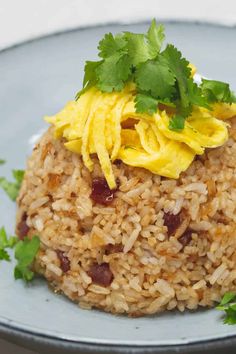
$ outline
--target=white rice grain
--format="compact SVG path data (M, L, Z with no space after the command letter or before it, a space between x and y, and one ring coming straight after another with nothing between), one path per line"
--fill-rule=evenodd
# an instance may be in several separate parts
M124 250L123 251L124 253L128 253L132 248L134 244L138 237L141 230L141 226L139 225L137 225L137 228L132 232L130 236L126 242L124 246Z

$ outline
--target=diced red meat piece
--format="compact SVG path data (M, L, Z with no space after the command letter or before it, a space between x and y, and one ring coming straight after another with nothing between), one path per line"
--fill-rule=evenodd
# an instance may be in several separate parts
M187 229L183 234L178 240L184 247L188 245L191 242L192 238L192 232L194 232L190 229Z
M109 265L108 263L97 264L97 263L92 265L88 273L88 274L92 279L93 282L97 284L102 286L107 287L111 284L114 278Z
M20 240L22 240L27 236L30 229L26 222L27 218L27 214L28 213L24 212L21 218L21 221L18 223L17 228L17 233Z
M65 273L69 271L70 269L70 261L68 257L67 257L63 251L59 250L56 251L58 257L60 261L60 266L63 272Z
M108 255L112 254L117 253L123 252L123 246L120 242L120 244L108 244L104 247L105 249L105 254Z
M105 205L109 205L113 201L114 197L114 195L117 189L115 189L111 190L108 185L106 180L103 178L94 178L92 182L92 191L90 196L94 202Z
M180 214L175 215L170 213L164 213L164 225L167 227L168 231L168 236L170 236L174 234L177 229L180 225L181 223L181 219Z

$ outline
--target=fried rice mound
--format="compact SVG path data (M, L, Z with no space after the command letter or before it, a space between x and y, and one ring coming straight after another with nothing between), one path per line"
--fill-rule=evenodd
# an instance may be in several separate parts
M89 172L78 154L71 153L64 146L63 140L55 140L51 127L43 136L37 145L28 161L27 169L18 200L17 222L16 229L19 237L38 235L41 241L41 247L34 264L34 270L45 277L55 290L61 292L84 308L89 309L94 307L116 314L126 313L132 316L150 315L165 310L175 310L196 309L200 306L211 307L229 290L236 290L236 119L231 119L230 140L222 147L209 150L202 156L198 156L187 171L176 180L161 177L143 169L130 167L119 161L114 161L113 168L118 187L111 195L110 203L104 203L93 197L92 188L96 182L104 184L104 179L97 157L93 157L94 167L93 172Z

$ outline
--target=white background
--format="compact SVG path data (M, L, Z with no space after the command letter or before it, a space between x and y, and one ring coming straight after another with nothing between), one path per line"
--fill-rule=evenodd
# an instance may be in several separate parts
M0 0L0 47L8 46L16 42L44 34L68 28L72 28L89 24L117 21L127 22L148 19L154 17L165 19L182 19L213 22L231 25L236 25L236 0L230 0L140 0L37 0Z
M6 47L10 46L19 42L58 31L96 23L121 22L125 23L133 21L144 20L155 17L159 19L179 19L191 21L199 21L224 24L230 26L236 26L236 0L147 0L45 0L0 0L0 49ZM0 340L0 354L33 354L31 352Z

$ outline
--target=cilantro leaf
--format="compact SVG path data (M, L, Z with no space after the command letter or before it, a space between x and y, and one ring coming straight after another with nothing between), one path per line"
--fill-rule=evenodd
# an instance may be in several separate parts
M11 236L8 238L6 231L4 227L1 227L0 230L0 248L13 248L18 241L18 238L15 236Z
M22 279L26 281L27 282L32 280L34 276L34 274L31 268L34 259L38 252L40 247L40 241L38 236L33 236L32 240L27 237L22 240L18 242L15 248L15 257L17 261L17 264L14 271L15 279Z
M189 113L191 104L189 100L188 93L188 80L191 74L191 70L189 66L189 62L184 58L182 56L181 52L176 48L172 45L168 44L166 48L162 53L162 55L165 59L167 63L169 68L175 77L179 93L180 100L179 105L179 113L186 117Z
M101 61L86 61L84 69L85 75L84 73L83 85L83 89L78 92L77 93L75 99L78 100L80 96L84 93L90 88L96 85L97 81L96 73L95 71L98 66L103 62Z
M18 238L15 236L10 236L8 239L8 245L7 243L9 249L10 248L14 248L14 247L17 243L18 242Z
M19 189L16 183L10 182L8 182L6 178L2 177L0 177L0 186L6 193L12 201L15 201L18 195Z
M5 163L6 161L2 159L0 159L0 165L6 164Z
M149 60L139 66L136 72L135 76L135 80L139 89L143 91L150 92L152 97L159 98L163 99L170 98L173 92L175 80L173 73L169 71L169 69L165 62L160 58L154 60Z
M99 56L104 60L94 62L88 61L86 62L84 70L83 89L77 93L76 98L77 100L89 87L96 86L102 91L106 92L119 91L123 89L125 82L127 82L131 73L131 67L139 64L155 57L160 50L164 37L164 29L163 25L157 26L154 19L149 29L147 35L128 32L114 36L111 33L105 34L104 38L100 41L98 46L99 52Z
M211 108L206 97L204 97L201 89L192 79L188 79L187 83L189 100L191 103L191 104L209 109L210 110Z
M227 308L228 304L236 298L236 294L232 292L226 292L221 301L217 307L215 307L219 310L223 310Z
M24 177L25 171L23 170L13 170L12 173L14 178L17 184L18 183L20 186L22 182Z
M135 100L135 104L136 112L141 113L145 113L145 112L151 115L155 113L157 110L158 100L148 95L142 94L137 94Z
M171 102L171 99L167 98L163 99L159 99L158 101L159 105L163 107L164 108L162 109L166 109L164 107L167 107L165 106L169 107L176 108L176 106L174 102Z
M7 251L3 249L0 249L0 260L4 260L9 262L10 261L10 257Z
M183 116L179 115L176 115L172 117L169 122L169 129L175 131L181 131L184 127L185 122L185 118Z
M3 260L10 261L10 257L7 251L6 252L6 248L13 248L17 241L17 238L12 236L8 239L6 231L4 227L1 227L0 230L0 260Z
M102 59L107 58L115 54L121 50L124 50L127 44L127 42L124 36L125 35L117 35L114 37L111 32L107 34L105 34L104 38L100 41L98 46L99 52L99 57L104 58Z
M129 32L125 32L125 36L127 43L127 52L131 63L134 67L143 62L147 61L150 57L149 49L146 43L145 35L143 34L138 34Z
M0 186L6 193L12 201L15 201L19 193L19 192L24 175L24 171L22 170L14 170L13 169L12 174L15 180L15 182L10 182L4 177L0 177Z
M120 53L116 53L103 61L101 65L97 67L96 72L98 81L97 86L101 91L105 92L120 91L124 88L125 82L129 77L131 73L129 60L128 56Z
M153 59L159 52L164 38L164 29L163 25L157 26L156 21L153 20L147 34L137 34L129 32L125 32L114 36L111 33L105 34L104 38L99 42L98 48L99 52L98 55L104 60L96 61L86 61L84 70L83 89L76 94L76 100L91 87L96 86L103 92L121 91L125 84L130 78L132 70L135 70L135 66L149 59Z
M164 31L164 26L162 25L157 26L156 22L157 21L153 20L148 30L147 34L138 34L129 32L125 32L125 38L127 42L127 48L130 59L133 66L136 66L147 61L148 60L153 59L157 56L160 51L162 45L165 38Z
M177 109L177 113L170 121L169 125L169 129L177 131L183 130L184 126L186 117L191 114L193 104L194 105L204 107L210 110L210 106L206 98L203 94L202 91L193 80L191 77L191 70L189 66L189 62L184 58L183 58L181 53L172 45L168 45L162 54L165 60L167 61L169 69L171 70L176 79L176 88L175 97Z
M226 317L225 315L224 323L227 324L231 325L236 324L236 293L231 292L227 292L224 296L220 303L216 308L217 309L225 312Z
M84 87L89 83L95 85L97 80L96 77L96 73L95 71L98 66L103 62L101 61L86 61L85 67L84 69L85 73L83 81L83 87Z
M222 102L231 104L236 102L236 98L234 94L230 89L229 84L219 81L203 79L201 85L202 92L209 102L213 103L218 102Z
M163 42L165 38L165 32L164 34L165 29L163 25L161 23L158 27L155 19L152 20L152 21L149 29L146 36L149 46L149 51L151 55L151 57L156 57L159 52L160 52Z
M0 249L5 249L3 248L7 247L8 244L7 235L6 231L4 227L1 227L0 230Z
M235 325L236 323L236 309L232 307L234 306L232 304L230 307L225 310L226 316L224 320L224 323L230 325Z

